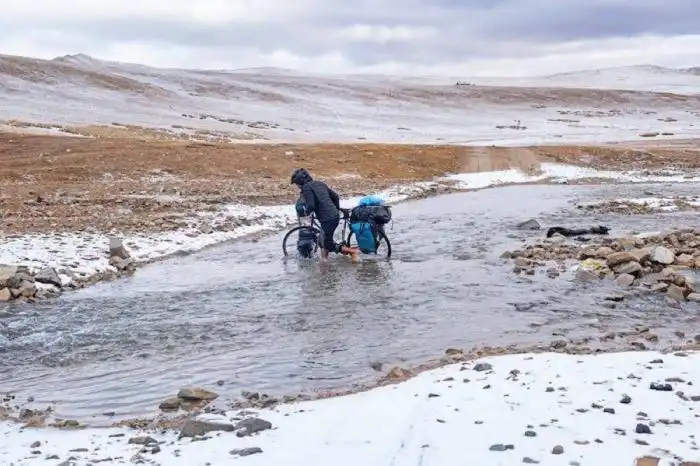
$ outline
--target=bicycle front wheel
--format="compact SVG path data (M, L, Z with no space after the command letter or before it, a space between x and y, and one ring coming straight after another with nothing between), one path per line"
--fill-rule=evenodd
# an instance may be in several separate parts
M304 225L295 227L288 231L284 237L282 244L283 253L286 258L291 253L296 253L297 256L307 258L313 257L317 254L320 247L319 241L322 237L322 232L317 228L311 226ZM305 231L313 232L316 239L311 250L300 252L298 249L296 244L294 243L299 234Z

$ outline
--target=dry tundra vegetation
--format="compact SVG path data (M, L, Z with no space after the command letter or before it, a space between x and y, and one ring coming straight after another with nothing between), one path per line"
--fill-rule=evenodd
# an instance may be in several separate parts
M179 211L231 202L266 204L292 201L297 193L288 183L289 173L297 166L308 166L317 177L328 180L345 196L383 189L399 183L428 180L447 173L488 171L516 168L533 173L541 162L557 162L597 168L648 170L671 167L687 169L700 167L697 141L686 141L654 145L549 146L516 148L490 147L479 148L447 145L374 144L370 143L340 144L226 143L153 139L131 136L121 131L102 132L96 137L57 136L11 132L0 133L0 205L6 234L91 229L104 231L116 228L126 231L164 229L178 226L165 220Z

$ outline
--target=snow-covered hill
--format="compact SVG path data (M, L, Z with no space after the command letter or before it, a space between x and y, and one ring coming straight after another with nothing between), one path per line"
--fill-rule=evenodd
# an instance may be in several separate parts
M58 125L135 125L186 134L212 132L232 140L445 142L471 144L518 144L635 139L644 133L659 133L659 137L698 135L695 125L700 109L700 76L692 70L675 70L646 66L568 73L536 78L447 78L343 75L314 75L283 69L252 69L232 71L161 69L140 65L102 61L85 55L65 56L50 60L0 55L0 119Z

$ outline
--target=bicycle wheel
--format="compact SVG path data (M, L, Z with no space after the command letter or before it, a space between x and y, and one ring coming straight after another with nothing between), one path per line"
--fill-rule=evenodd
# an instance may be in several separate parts
M301 257L310 258L315 256L319 250L322 233L318 228L306 225L302 225L293 228L288 231L284 237L282 244L283 253L286 258L290 252L294 252ZM300 254L297 250L296 244L292 243L291 246L288 246L289 239L295 237L291 241L296 241L296 237L302 230L309 230L313 232L316 238L316 240L308 257Z
M368 253L368 255L374 255L379 257L383 257L390 258L392 253L392 249L390 241L385 233L383 228L379 228L377 232L377 243L376 252L372 253ZM351 230L347 238L346 244L351 247L358 247L356 241L355 243L351 242L354 236L354 232Z

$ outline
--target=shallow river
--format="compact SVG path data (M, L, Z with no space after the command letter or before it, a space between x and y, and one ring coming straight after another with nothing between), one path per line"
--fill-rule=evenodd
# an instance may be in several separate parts
M697 307L684 304L682 310L669 306L659 297L629 299L614 311L603 306L602 297L615 291L612 285L595 285L597 292L564 278L552 280L540 275L523 279L511 274L512 265L498 258L501 253L545 232L517 231L515 223L535 216L546 226L610 225L614 232L659 230L671 226L697 226L697 212L635 216L590 215L576 209L571 201L642 196L645 191L668 194L693 194L698 185L653 185L561 186L514 186L457 194L402 204L394 208L395 223L387 230L395 251L391 262L367 260L354 266L342 257L323 264L281 259L281 232L256 242L240 241L145 267L130 278L67 294L54 302L16 308L0 322L0 391L13 391L22 397L33 396L38 404L56 401L58 416L109 422L99 413L116 412L119 418L153 413L158 403L185 385L201 385L231 397L246 389L281 394L324 388L347 387L376 377L369 363L385 362L385 370L394 364L419 362L441 355L446 347L551 342L553 333L569 336L598 335L602 328L625 328L640 322L670 330L687 325L699 328Z

